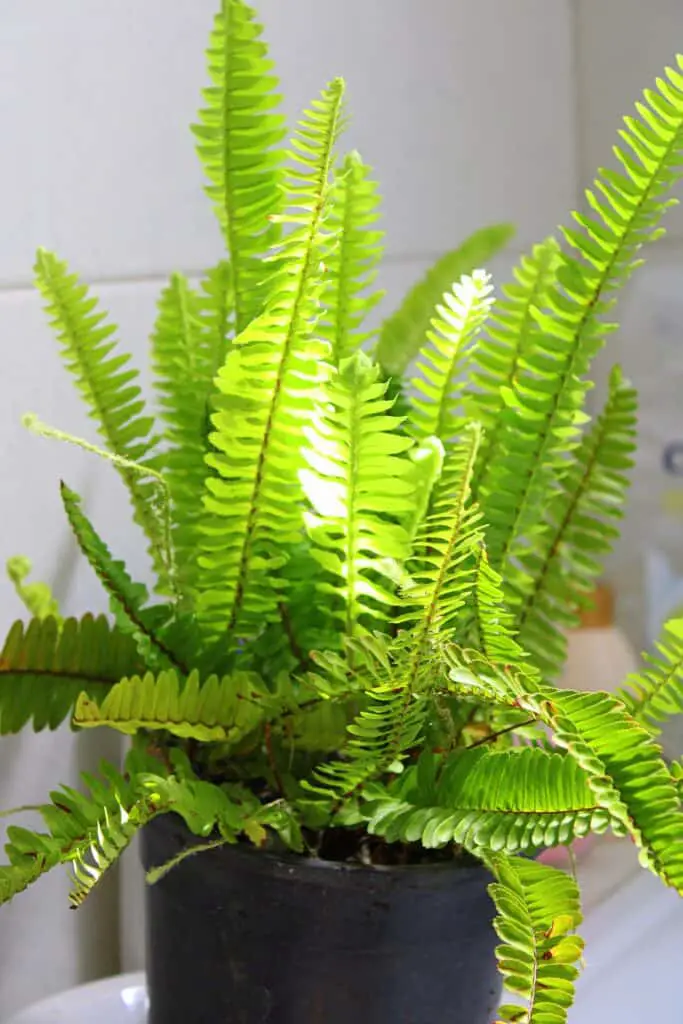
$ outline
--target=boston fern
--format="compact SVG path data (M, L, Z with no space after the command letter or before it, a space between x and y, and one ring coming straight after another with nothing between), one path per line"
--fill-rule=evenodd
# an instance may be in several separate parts
M339 152L345 113L343 81L333 80L305 112L287 149L270 61L253 13L242 0L223 0L208 50L210 82L194 133L225 242L225 259L196 282L175 273L162 293L151 345L156 414L147 407L132 363L90 291L51 252L39 251L35 276L65 359L101 436L102 448L29 420L36 431L73 441L108 458L128 489L135 519L146 535L157 581L153 596L109 550L73 489L61 485L65 512L78 544L110 597L111 617L61 618L49 590L26 581L26 562L13 559L10 573L33 618L11 627L0 661L0 729L109 726L133 738L123 772L107 764L78 791L63 787L42 808L43 832L10 826L0 896L7 900L60 862L73 869L73 904L79 905L141 827L158 815L174 812L205 847L239 842L321 856L333 836L346 835L361 859L476 856L491 869L504 980L529 1006L501 1008L501 1021L565 1021L581 954L579 897L573 879L535 859L537 851L604 829L632 837L647 868L683 892L683 817L680 766L667 767L655 737L662 717L683 710L683 621L668 623L658 653L615 695L561 691L554 684L565 655L564 630L577 621L617 531L634 447L637 396L616 368L601 412L593 420L586 412L590 365L613 326L606 317L646 243L656 238L670 187L683 168L683 76L670 69L622 129L618 171L603 170L570 226L523 257L497 303L483 265L510 234L505 225L484 230L441 260L379 329L371 316L380 296L374 285L382 250L377 188L360 156Z

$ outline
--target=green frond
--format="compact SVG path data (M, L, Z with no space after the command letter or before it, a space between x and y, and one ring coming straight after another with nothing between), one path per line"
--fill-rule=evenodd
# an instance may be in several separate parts
M411 766L379 797L374 793L366 810L369 832L382 836L388 842L419 842L426 848L440 847L454 842L476 853L478 849L494 852L514 853L565 844L591 831L602 832L612 823L589 786L585 773L571 756L525 747L498 752L479 748L459 750L443 760L425 752L416 766Z
M150 820L167 808L136 792L135 783L128 781L110 766L104 764L105 776L103 780L84 776L92 785L90 792L84 793L65 786L51 794L51 802L39 808L48 831L40 832L15 826L8 827L6 851L10 865L0 868L0 900L9 898L58 864L70 864L74 883L70 898L73 907L79 907L108 869L128 845L135 834Z
M196 573L196 550L199 539L198 529L201 512L201 495L207 471L205 458L208 448L209 403L215 376L227 353L229 345L226 335L230 304L226 266L222 264L206 277L202 295L193 290L183 275L173 274L159 301L158 316L151 340L152 364L155 375L155 385L160 399L161 415L166 424L165 440L169 443L160 457L170 489L172 504L172 538L182 591L187 591Z
M583 940L573 932L581 923L580 895L576 881L569 875L555 868L528 859L498 855L490 859L489 864L497 880L488 888L498 913L493 925L501 941L496 951L499 969L503 976L506 990L524 998L527 1008L511 1004L500 1007L497 1012L498 1024L566 1024L568 1011L574 1002L574 988L583 952Z
M555 280L561 257L559 243L551 237L534 246L530 255L523 255L513 271L513 281L502 286L502 297L498 299L471 356L469 377L477 390L468 395L468 414L482 424L484 432L473 483L473 493L477 497L481 483L487 481L490 463L506 439L506 427L508 419L506 398L517 382L518 375L525 365L528 354L537 346L539 329L532 311L543 306L547 292ZM496 504L492 500L491 517L496 513Z
M140 672L144 667L131 638L112 628L105 618L87 615L80 619L68 618L60 624L52 616L42 620L33 619L28 626L16 621L7 635L0 657L0 734L17 733L29 722L37 732L46 728L56 729L71 713L80 692L86 692L96 700L101 699L109 688L123 677Z
M325 260L325 285L322 296L323 309L318 331L329 343L332 363L338 366L342 360L353 355L371 337L364 321L383 296L383 291L372 290L383 249L382 244L383 232L375 227L379 217L379 198L376 184L370 177L371 170L354 151L347 156L334 178L330 198L331 210L328 225L335 241Z
M183 685L174 671L162 671L156 676L151 673L122 680L109 690L99 703L85 694L80 695L74 714L74 724L80 728L107 726L132 736L140 730L163 730L173 735L205 742L224 742L233 744L246 736L263 722L272 702L259 677L251 673L237 672L222 679L212 676L201 682L198 672L192 671Z
M605 809L628 830L641 850L641 860L667 884L683 894L683 811L678 793L658 747L644 728L637 724L621 703L610 695L567 691L549 691L538 706L544 720L553 731L556 743L566 748L585 770L591 786Z
M628 471L633 464L637 418L637 396L616 366L611 374L607 401L600 417L587 433L560 482L560 488L551 498L543 515L544 525L534 536L526 552L519 555L518 591L512 604L520 645L533 656L536 665L549 677L556 675L564 662L566 647L565 635L559 626L570 627L576 624L579 610L602 570L602 560L609 552L619 531L610 522L621 518L629 482Z
M582 410L589 385L584 376L614 325L604 320L637 262L640 248L660 235L659 221L673 201L666 195L683 173L683 76L670 69L655 91L647 91L638 111L644 121L627 118L621 135L626 148L614 148L623 169L619 172L602 171L593 190L586 192L591 214L574 214L578 227L564 229L564 238L573 252L563 252L554 284L546 290L541 307L531 310L539 326L533 347L528 349L513 386L503 391L506 408L504 440L489 464L486 484L480 488L479 499L490 527L487 542L492 561L506 579L514 579L514 569L538 523L538 512L547 502L580 439L580 428L587 418Z
M347 743L342 747L344 759L321 764L315 769L312 781L305 783L305 787L319 795L336 810L348 803L367 783L393 769L398 770L407 753L420 742L431 707L425 694L408 692L400 684L388 682L367 692L367 703L347 728Z
M421 648L434 633L446 640L457 623L459 613L475 585L477 553L483 540L483 530L479 510L469 503L471 481L481 436L478 424L468 424L463 434L463 439L450 448L432 502L430 512L416 535L413 560L407 564L408 580L403 588L402 602L404 610L400 621L411 627L415 635L416 649Z
M399 308L383 324L374 354L376 360L390 377L401 377L423 345L433 317L436 305L462 276L488 264L493 256L508 243L515 231L509 224L498 224L474 232L459 248L450 251L440 258L410 291Z
M450 681L457 691L527 712L552 731L555 743L568 751L585 772L589 784L603 809L609 814L616 829L630 834L641 851L641 861L668 885L683 893L683 810L676 784L662 757L662 751L645 728L638 724L621 701L606 692L586 693L543 686L527 668L494 666L478 652L462 652L451 646L445 653L450 666Z
M206 481L204 540L198 556L201 574L198 610L203 627L214 634L236 631L242 636L255 633L276 616L280 598L276 573L282 566L287 546L298 542L303 523L297 472L301 464L305 424L311 421L321 385L327 374L328 344L312 336L322 288L320 266L324 253L329 177L341 123L344 85L337 79L306 112L293 142L294 165L286 177L292 206L281 219L290 229L275 256L266 312L237 337L218 378L211 441L216 450L206 459L216 475Z
M153 420L144 414L144 403L138 381L138 371L132 368L130 355L117 353L114 326L105 321L105 314L99 310L96 300L77 276L69 272L67 264L48 251L39 249L35 267L36 285L43 297L50 322L61 344L63 358L109 451L129 462L142 464L151 459L156 441L152 434ZM116 466L130 495L135 518L146 534L156 569L163 580L165 574L163 531L156 513L156 497L153 483L121 464Z
M223 260L208 271L200 281L197 312L202 325L204 338L203 351L206 357L210 357L210 367L205 378L213 383L218 371L225 361L234 335L235 299L232 290L232 278L229 261ZM207 407L205 434L208 439L210 406Z
M505 603L502 577L490 565L485 546L482 545L479 552L471 624L474 641L471 646L478 647L487 658L497 663L516 665L525 660L528 652L517 640L517 630L513 615ZM464 627L463 636L467 636L467 626Z
M210 86L203 91L205 104L193 129L197 140L197 149L208 181L206 191L214 206L224 237L229 259L230 291L234 297L236 329L240 333L263 308L262 282L264 277L262 259L272 240L272 228L268 218L280 209L283 154L281 144L284 138L284 119L278 112L277 80L253 9L241 0L221 0L221 8L216 17L207 53Z
M399 418L390 414L393 403L386 398L387 385L380 380L380 369L361 351L340 364L339 372L330 379L313 425L305 429L310 446L303 451L308 466L299 475L312 510L307 514L306 525L313 544L313 554L323 571L317 582L321 600L332 604L331 611L339 618L344 635L349 636L386 617L395 599L395 584L409 548L409 537L399 521L413 510L413 465L405 454L413 442L398 432Z
M61 620L58 602L53 596L51 588L43 582L26 582L32 570L32 564L28 558L21 556L15 556L8 559L6 563L6 568L8 576L13 585L18 596L32 616L39 619L51 617L59 624Z
M476 270L470 275L465 275L445 293L437 306L426 341L419 351L409 399L410 408L408 427L411 434L418 438L437 437L445 444L453 440L461 427L463 418L462 397L466 381L465 371L472 348L489 315L493 302L491 278L485 271Z
M145 663L156 667L175 666L184 672L185 668L153 627L143 607L148 599L147 587L132 581L123 562L114 560L106 546L81 508L81 498L62 482L61 496L68 519L81 551L90 564L110 598L111 606L121 632L130 632Z
M661 636L655 646L656 654L643 654L644 667L638 672L629 676L618 695L634 718L651 729L657 730L659 725L670 716L683 713L683 618L669 620L665 625Z

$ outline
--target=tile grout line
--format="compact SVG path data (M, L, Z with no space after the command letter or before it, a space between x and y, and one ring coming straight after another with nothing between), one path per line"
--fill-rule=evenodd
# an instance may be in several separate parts
M84 283L95 288L123 287L150 284L164 284L173 270L127 275L111 275L95 276L83 275L82 279ZM418 263L432 263L441 257L446 250L444 252L432 253L388 254L384 260L384 266L393 267ZM34 283L28 279L18 279L13 281L0 281L0 296L8 294L12 295L35 294ZM206 270L205 268L183 268L181 272L191 279L201 277ZM507 253L514 258L526 251L522 247L516 245L508 248Z

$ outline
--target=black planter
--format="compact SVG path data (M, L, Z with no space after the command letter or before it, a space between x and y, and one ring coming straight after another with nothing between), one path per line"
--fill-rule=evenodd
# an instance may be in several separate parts
M336 864L291 856L278 857L246 848L223 847L188 858L147 891L147 970L151 1001L150 1024L490 1024L501 991L494 960L493 906L485 889L491 877L481 868L459 868L446 864L422 867L378 868ZM143 860L146 868L163 864L193 841L175 815L153 821L143 832Z

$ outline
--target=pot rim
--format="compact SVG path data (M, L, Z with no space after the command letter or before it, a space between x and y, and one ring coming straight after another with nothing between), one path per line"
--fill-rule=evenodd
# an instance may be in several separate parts
M293 880L315 884L342 884L349 881L355 885L391 884L400 882L429 887L439 882L443 887L482 881L484 877L493 880L485 864L463 865L454 860L428 864L396 865L367 865L355 862L340 862L289 852L266 851L250 845L227 843L223 846L203 851L182 863L189 864L196 860L202 871L222 872L230 862L238 862L241 868L251 871L276 875ZM190 845L201 845L201 838L192 833L180 816L173 812L157 816L142 832L163 830L172 842L186 848ZM177 851L169 851L169 858Z

